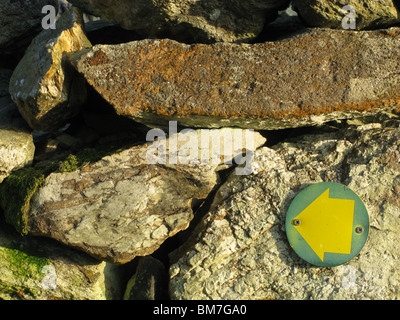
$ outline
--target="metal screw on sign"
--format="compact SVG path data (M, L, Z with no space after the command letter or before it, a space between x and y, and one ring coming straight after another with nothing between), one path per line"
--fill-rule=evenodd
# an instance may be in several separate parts
M343 264L351 260L359 253L366 243L369 232L369 218L367 210L361 199L350 189L342 184L327 182L312 185L301 191L293 200L287 212L286 221L286 233L290 244L294 251L304 260L316 266L331 267Z
M358 226L357 228L356 226L355 232L358 234L360 234L364 232L364 228L362 226Z
M298 219L294 219L293 221L293 225L297 226L301 224L301 221Z

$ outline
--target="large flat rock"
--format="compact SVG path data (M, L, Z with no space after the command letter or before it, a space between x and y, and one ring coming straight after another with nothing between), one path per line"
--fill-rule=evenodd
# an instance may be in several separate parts
M237 132L241 135L249 132L238 129L222 129L213 132L200 143L201 136L194 131L180 133L169 138L131 148L102 157L97 161L89 161L88 151L83 155L71 156L50 174L46 168L37 167L19 171L8 177L0 187L0 204L4 210L7 222L13 225L22 233L53 238L69 246L77 248L97 258L114 263L126 263L138 256L151 255L166 239L187 228L193 218L192 201L206 198L218 181L217 169L228 162L233 163L233 158L242 155L243 147L252 152L266 141L258 132L235 145L235 151L230 143L231 153L208 148L209 144ZM162 155L165 151L165 162Z
M188 45L169 40L146 40L117 45L98 45L89 50L80 52L73 57L73 63L77 69L98 92L112 105L118 113L149 125L167 125L168 120L176 120L182 125L192 127L213 127L232 126L257 129L275 129L311 125L337 119L366 115L398 107L400 80L398 73L400 62L398 51L400 40L398 27L386 30L352 32L324 29L307 30L301 34L284 40L255 44L227 44L223 43Z

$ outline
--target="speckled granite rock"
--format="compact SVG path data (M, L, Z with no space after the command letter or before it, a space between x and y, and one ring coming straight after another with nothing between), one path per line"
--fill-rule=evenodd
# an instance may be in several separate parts
M173 299L327 299L398 299L400 286L400 251L398 246L400 222L400 180L400 137L399 120L385 123L372 123L331 133L304 136L292 141L279 144L272 148L261 148L256 152L253 175L242 177L231 175L227 182L219 189L209 212L198 226L193 236L186 244L171 255L170 282L170 294ZM290 203L297 193L309 185L325 181L338 182L346 185L359 195L369 209L370 223L370 234L366 245L356 257L345 265L329 268L314 267L299 258L290 246L285 234L285 216Z
M313 29L288 39L249 45L241 45L220 43L211 45L188 45L169 40L146 40L117 45L99 45L75 55L72 59L77 69L98 92L114 107L118 114L126 116L148 125L167 125L169 120L176 120L182 125L192 127L211 127L232 126L255 129L276 129L312 125L332 120L369 114L398 106L400 78L397 71L400 67L400 60L397 52L400 44L399 29L394 28L382 31L352 32L324 29Z

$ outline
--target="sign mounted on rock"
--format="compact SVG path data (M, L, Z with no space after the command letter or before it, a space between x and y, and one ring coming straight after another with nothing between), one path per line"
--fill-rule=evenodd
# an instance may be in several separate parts
M337 183L325 182L312 185L301 191L293 200L288 210L286 218L286 232L290 245L301 258L314 265L328 267L344 264L354 258L363 248L368 237L369 229L369 218L367 210L363 202L352 190L345 186Z

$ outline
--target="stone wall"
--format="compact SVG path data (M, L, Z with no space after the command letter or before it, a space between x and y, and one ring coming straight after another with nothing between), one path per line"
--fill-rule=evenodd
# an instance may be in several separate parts
M395 300L400 298L399 258L400 198L400 57L400 17L396 1L344 1L230 0L182 1L72 0L67 3L32 1L20 8L15 1L0 4L0 300L319 300L368 299ZM296 253L286 234L288 209L300 191L322 182L339 183L355 192L368 210L367 241L348 261L331 267L308 262ZM49 16L42 12L44 4L55 7L54 28L42 23ZM323 254L348 254L341 249Z

